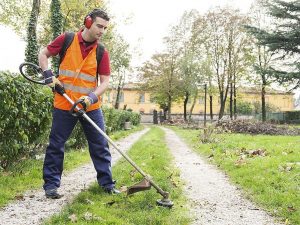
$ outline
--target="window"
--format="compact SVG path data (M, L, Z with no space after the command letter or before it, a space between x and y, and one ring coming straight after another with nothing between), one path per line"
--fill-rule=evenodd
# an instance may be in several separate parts
M120 92L119 99L120 104L122 102L124 102L124 92Z
M144 93L140 93L139 96L139 103L145 103L145 94Z
M199 99L199 104L204 104L205 103L205 99L202 95Z

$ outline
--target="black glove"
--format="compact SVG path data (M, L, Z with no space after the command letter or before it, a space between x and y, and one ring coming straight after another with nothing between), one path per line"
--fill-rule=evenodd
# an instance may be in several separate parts
M45 84L46 84L51 87L54 88L56 84L58 84L62 86L60 82L54 75L50 69L43 71L43 75L45 79Z

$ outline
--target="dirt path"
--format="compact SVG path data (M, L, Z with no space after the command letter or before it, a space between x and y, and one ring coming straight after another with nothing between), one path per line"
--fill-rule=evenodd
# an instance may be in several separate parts
M186 195L190 201L191 208L194 218L193 224L214 225L277 225L273 218L271 217L265 212L243 197L241 192L236 187L230 183L228 178L214 166L207 163L201 159L199 155L195 153L171 130L166 128L162 128L166 134L166 142L175 159L177 167L181 170L181 178L185 183L185 191Z
M67 203L72 201L72 199L84 189L85 189L92 183L96 181L96 173L92 163L80 167L68 174L62 176L62 182L60 192L64 194L64 197L58 200L53 200L45 198L43 189L26 192L23 199L12 203L0 211L0 225L25 225L40 224L45 219L60 211ZM139 132L135 133L116 143L122 151L126 151L144 134L149 130L149 127ZM112 165L114 165L122 156L111 147L112 159Z

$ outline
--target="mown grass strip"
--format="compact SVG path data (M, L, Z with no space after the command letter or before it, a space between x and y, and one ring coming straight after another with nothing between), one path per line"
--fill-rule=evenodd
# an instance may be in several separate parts
M154 181L163 189L170 192L170 197L175 204L172 209L160 207L156 205L156 200L161 198L154 188L147 191L136 193L132 196L127 197L125 193L113 196L104 193L97 184L92 185L89 189L79 194L73 203L64 208L62 213L48 220L45 224L72 224L76 222L79 224L113 224L117 225L138 224L154 224L161 225L188 224L189 220L187 209L185 208L186 200L182 193L182 185L179 180L179 172L172 166L172 158L164 142L164 134L162 130L158 128L150 128L152 129L136 143L133 146L129 153L130 156L144 171L152 176ZM117 179L117 187L124 186L129 186L143 179L131 166L128 162L122 159L113 168L114 179Z
M218 142L207 144L200 144L200 130L188 130L172 127L195 151L209 158L208 160L214 163L222 169L229 175L233 182L242 187L248 197L266 209L274 215L281 217L288 224L300 224L300 136L280 136L258 135L230 134L217 134ZM255 150L260 150L267 155L255 155L248 154Z
M0 207L2 207L10 201L20 197L24 191L41 187L43 183L42 178L42 174L43 160L27 159L15 164L6 171L0 172ZM81 149L83 150L68 151L65 153L64 168L64 172L72 171L71 170L90 161L90 157L87 149ZM137 127L133 127L133 129L126 131L119 131L114 133L110 136L113 140L117 140L127 136L132 133L143 129L143 126L139 126Z

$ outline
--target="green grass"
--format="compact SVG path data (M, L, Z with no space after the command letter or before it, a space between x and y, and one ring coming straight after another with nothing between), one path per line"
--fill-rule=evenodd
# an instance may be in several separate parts
M2 207L12 200L23 194L27 190L41 188L43 183L42 174L43 160L26 159L13 165L5 171L0 173L0 207ZM70 171L73 169L90 161L90 157L87 148L79 151L68 151L65 153L64 168L64 172ZM143 130L143 126L139 126L127 131L119 131L114 133L110 136L113 140L117 140L139 130Z
M207 160L212 162L225 171L230 177L232 181L242 187L247 197L256 202L274 215L281 217L288 224L300 224L300 136L278 136L233 134L220 134L216 137L220 139L217 143L203 144L199 143L199 135L201 131L197 130L186 130L174 127L173 129L197 152L204 156L208 157ZM259 150L257 149L266 150L266 156L248 156L242 153L251 150Z
M97 184L92 185L88 190L81 193L77 196L73 203L64 208L61 214L54 216L44 224L74 224L70 218L74 218L78 224L112 224L116 225L135 224L167 225L188 224L190 220L185 206L186 200L182 193L182 185L179 180L179 172L171 165L172 158L164 142L164 132L158 128L152 127L150 131L146 134L136 143L133 146L129 153L130 157L148 174L152 176L154 181L164 190L170 192L170 196L174 204L173 209L163 208L156 205L156 200L161 198L154 188L147 191L136 193L132 196L127 197L125 193L115 196L107 195L101 190ZM142 177L130 166L128 162L122 159L113 168L113 174L115 179L117 179L117 187L124 186L129 186L141 180Z

